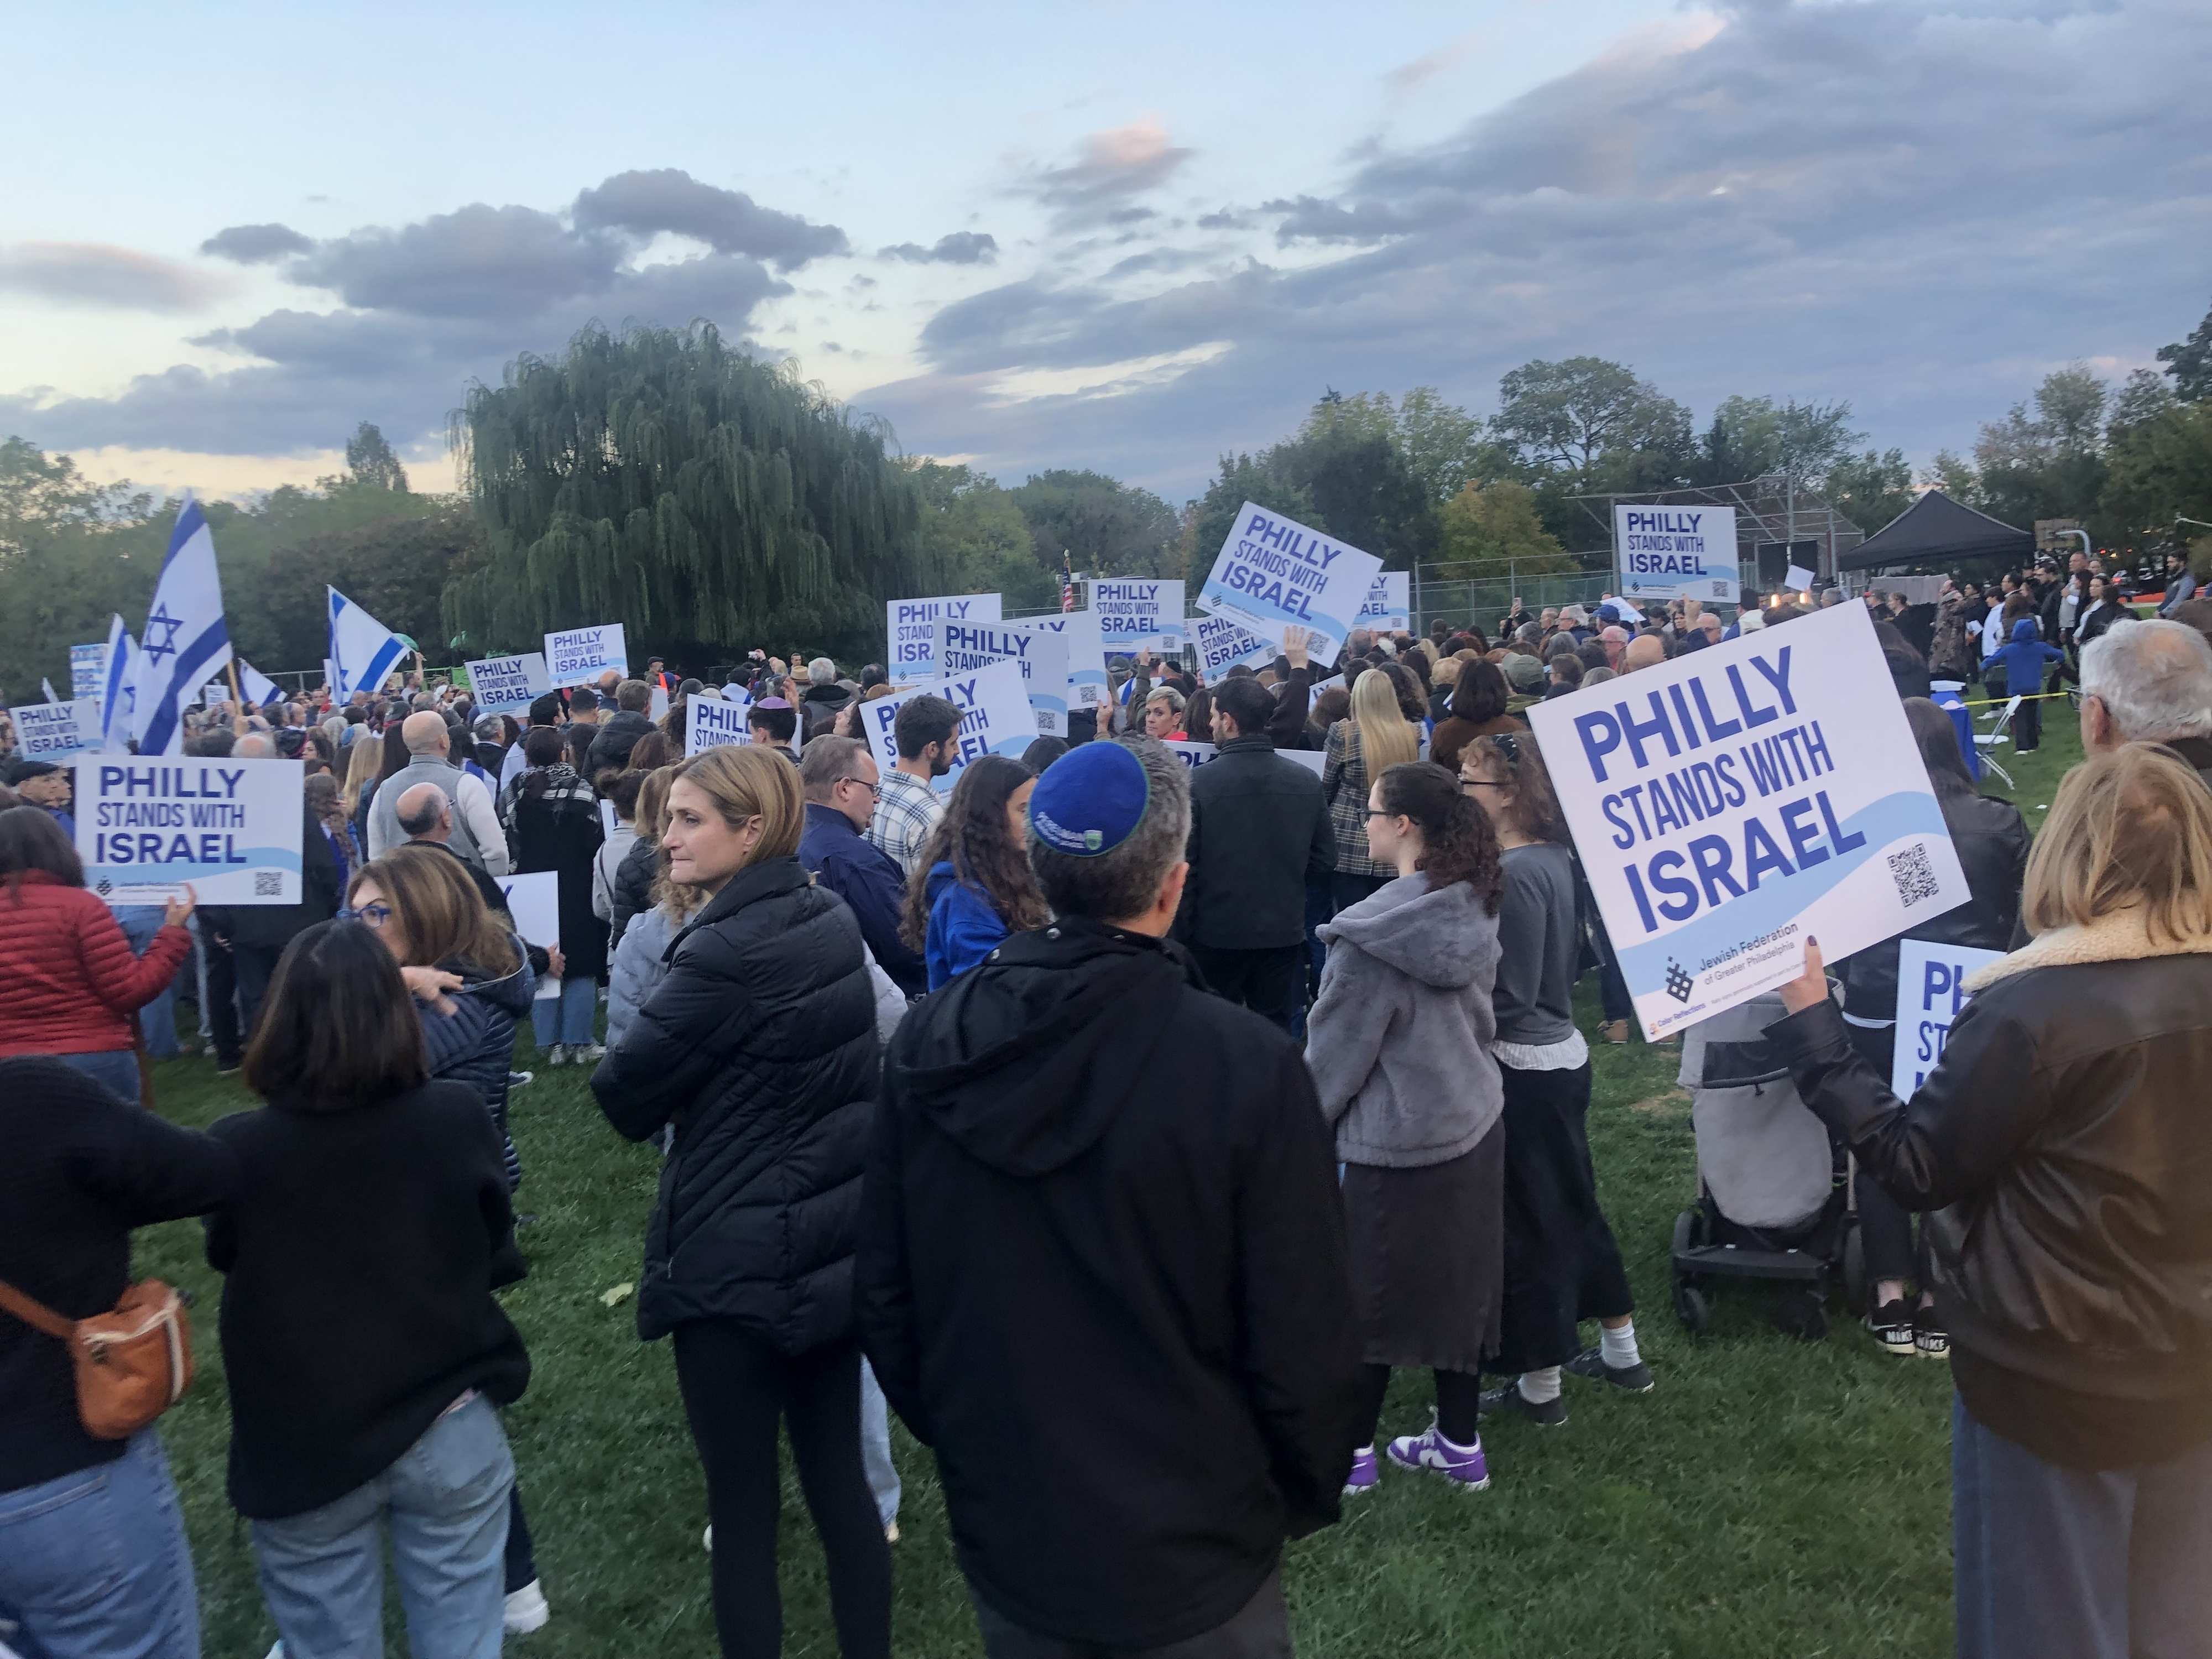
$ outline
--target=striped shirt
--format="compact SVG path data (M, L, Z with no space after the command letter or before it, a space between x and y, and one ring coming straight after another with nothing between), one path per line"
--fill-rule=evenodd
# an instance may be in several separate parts
M929 783L895 769L882 774L878 802L866 838L898 862L905 874L910 877L926 853L930 838L945 811L944 801Z

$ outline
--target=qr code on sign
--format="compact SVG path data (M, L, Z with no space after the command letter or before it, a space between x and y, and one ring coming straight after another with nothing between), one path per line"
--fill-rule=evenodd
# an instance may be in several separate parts
M1917 843L1888 857L1888 863L1903 907L1910 908L1936 896L1938 886L1925 843Z
M283 890L283 872L272 870L261 870L254 872L254 893L257 897L282 897Z

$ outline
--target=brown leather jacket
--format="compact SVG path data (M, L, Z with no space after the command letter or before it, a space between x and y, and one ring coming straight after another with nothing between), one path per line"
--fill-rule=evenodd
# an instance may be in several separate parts
M1847 1139L1863 1170L1908 1209L1929 1211L1934 1291L1957 1350L2044 1384L2116 1401L2169 1401L2212 1394L2212 1118L2205 1098L2212 1054L2212 939L2154 945L2130 913L2055 931L1973 977L1974 995L1952 1026L1941 1061L1907 1106L1851 1049L1835 1004L1826 1001L1766 1027L1807 1105Z

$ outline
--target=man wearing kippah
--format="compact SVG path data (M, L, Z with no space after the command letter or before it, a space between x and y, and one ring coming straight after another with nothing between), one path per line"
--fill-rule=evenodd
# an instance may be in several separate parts
M1007 939L988 959L908 1013L891 1043L864 1190L855 1290L862 1339L883 1389L910 1429L938 1455L955 1543L990 1659L1101 1659L1171 1648L1177 1659L1243 1659L1291 1652L1280 1567L1282 1543L1334 1522L1358 1437L1362 1376L1332 1151L1300 1050L1267 1018L1211 994L1168 933L1184 889L1190 808L1185 765L1157 742L1080 744L1042 774L1030 800L1028 853L1054 921Z

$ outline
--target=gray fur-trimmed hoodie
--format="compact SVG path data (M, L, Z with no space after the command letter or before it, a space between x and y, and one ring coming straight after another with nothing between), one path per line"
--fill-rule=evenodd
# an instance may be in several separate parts
M1307 1058L1340 1161L1407 1169L1445 1163L1471 1150L1496 1123L1502 1111L1502 1080L1489 1047L1496 1034L1492 994L1499 954L1498 926L1465 881L1433 892L1425 873L1395 879L1321 927L1318 935L1329 948L1319 995L1309 1016Z

